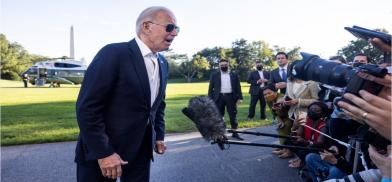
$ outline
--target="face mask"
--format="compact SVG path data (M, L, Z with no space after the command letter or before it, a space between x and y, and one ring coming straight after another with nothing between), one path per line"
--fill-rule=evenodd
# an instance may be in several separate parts
M262 66L257 66L257 68L256 66L257 70L261 71L263 68Z
M224 66L220 67L220 68L223 72L227 72L228 71L228 67Z
M272 93L267 95L266 94L265 98L267 102L273 102L277 97L277 93Z
M322 119L322 114L321 113L317 113L312 110L308 110L307 115L308 117L314 121L319 120L321 117Z
M354 64L353 62L353 67L358 67L362 65L364 65L364 63L356 62Z

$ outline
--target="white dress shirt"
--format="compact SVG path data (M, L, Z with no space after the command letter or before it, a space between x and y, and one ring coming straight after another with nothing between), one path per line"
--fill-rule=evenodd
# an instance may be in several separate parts
M221 89L220 93L232 93L232 89L230 77L229 71L225 72L222 72L221 70Z
M260 79L264 79L263 71L258 71L260 78ZM265 85L263 81L260 86L260 88L264 87Z
M142 41L141 39L136 36L135 40L138 46L141 51L142 56L143 56L147 71L149 81L151 97L151 107L158 95L160 83L159 70L159 66L157 58L157 53L154 54Z

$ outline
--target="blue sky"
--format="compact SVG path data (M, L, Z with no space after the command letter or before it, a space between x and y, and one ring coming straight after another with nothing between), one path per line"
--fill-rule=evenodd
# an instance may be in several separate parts
M128 41L135 37L135 22L138 15L142 10L150 6L157 5L165 6L173 11L181 28L181 32L174 41L171 48L177 53L185 53L191 56L203 48L216 46L229 47L234 40L244 38L250 41L259 40L264 40L273 45L290 48L300 46L302 51L320 55L325 58L335 54L341 48L356 38L344 30L345 26L357 25L372 29L377 28L384 28L392 33L392 0L272 0L268 1L260 0L196 0L192 1L176 0L146 0L142 1L128 0L8 0L0 0L1 33L5 34L10 41L20 43L31 53L55 57L69 55L69 29L73 24L75 33L75 55L77 59L83 58L89 63L100 48L108 43Z

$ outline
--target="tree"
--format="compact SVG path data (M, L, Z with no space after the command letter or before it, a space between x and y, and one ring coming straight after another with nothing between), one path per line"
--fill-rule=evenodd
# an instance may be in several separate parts
M37 55L32 55L28 53L28 51L23 48L23 46L17 43L11 43L7 40L5 35L4 34L0 34L0 58L1 62L0 66L1 72L1 78L4 79L15 80L20 79L19 75L25 70L29 67L35 62L49 59L48 57Z
M241 80L245 80L249 71L253 67L255 59L257 59L257 49L252 46L252 45L247 43L247 40L243 39L239 39L241 40L237 40L232 43L232 52L231 56L235 61L237 65L231 65L232 68L237 70Z
M177 78L181 78L182 76L182 75L179 69L180 69L180 63L187 61L188 61L188 58L186 54L177 54L172 51L173 50L169 50L165 52L164 51L164 55L168 62L169 66L169 77L170 79Z
M196 53L196 55L199 55L206 58L208 62L209 66L209 69L212 70L217 68L219 63L219 60L226 57L226 51L224 48L220 47L214 47L212 48L206 48Z
M352 62L356 54L360 53L364 53L366 55L370 58L370 63L376 64L382 61L383 59L383 52L375 48L369 43L365 40L361 39L356 39L358 40L351 40L349 44L338 51L338 55L346 57L347 62ZM386 33L388 33L388 31L384 29L376 29L376 31L380 31Z
M208 70L209 66L209 64L206 58L202 56L198 55L195 55L192 59L192 60L182 62L180 65L180 69L179 70L180 72L184 77L187 81L188 83L192 82L192 81L195 77L199 79L203 77L203 72Z

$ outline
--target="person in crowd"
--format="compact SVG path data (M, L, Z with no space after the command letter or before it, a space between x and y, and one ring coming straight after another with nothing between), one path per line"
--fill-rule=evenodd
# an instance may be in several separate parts
M332 137L346 142L348 141L348 137L355 134L359 126L360 128L360 124L356 122L349 117L339 108L335 107L329 119L327 124L328 126L328 130L331 136ZM353 66L358 66L362 64L368 64L369 58L364 54L362 53L358 53L360 54L356 54L353 60ZM343 93L343 89L338 89L342 91Z
M386 139L391 141L391 107L392 101L391 93L392 77L388 74L381 78L362 72L358 72L357 75L363 78L377 83L384 86L380 92L376 95L370 93L365 90L359 90L359 96L347 93L343 96L354 104L350 104L342 101L338 102L338 106L342 108L344 112L356 121L364 125L370 126L374 130ZM345 179L356 179L351 181L359 180L366 181L374 181L391 182L391 144L387 148L387 153L384 154L376 149L371 145L368 150L371 160L379 169L379 170L372 169L363 171L347 176L342 179L332 181L348 181ZM373 38L368 41L377 48L384 52L386 56L390 56L391 52L391 45L389 45L377 38Z
M284 136L289 136L291 130L292 124L292 123L288 117L288 113L289 107L287 106L283 106L282 101L283 103L283 95L278 93L274 90L275 88L271 86L267 86L263 91L264 97L271 110L273 117L277 120L277 125L276 123L278 134ZM284 150L281 148L277 148L271 153L278 155L279 155L283 154ZM285 143L286 139L284 138L279 138L279 142L282 146Z
M256 61L256 68L257 70L250 73L248 77L247 81L250 85L249 93L251 97L248 114L248 120L252 120L254 118L255 114L255 110L258 100L260 103L260 119L265 120L266 116L265 112L266 104L265 99L263 93L263 89L266 88L267 84L270 74L268 71L264 71L262 64L260 60Z
M76 105L76 114L80 132L77 143L75 161L77 165L77 181L89 182L114 181L118 178L123 182L131 181L148 182L150 175L150 162L153 158L153 150L159 154L163 154L167 148L164 142L164 127L165 93L168 74L168 61L158 52L167 50L179 32L176 18L171 10L165 7L155 6L143 10L139 15L136 21L136 37L128 42L109 44L102 48L97 54L87 69L82 86L80 90Z
M305 158L305 163L311 178L313 182L316 182L331 179L338 179L343 177L352 172L352 168L339 150L337 146L334 145L328 148L330 149L319 153L320 154L314 153L307 154Z
M211 76L209 83L208 95L216 104L219 110L221 115L224 116L225 108L226 108L229 115L231 127L234 130L238 128L238 122L236 117L237 113L237 106L242 102L243 98L240 83L239 77L235 72L230 71L229 66L229 61L226 59L221 59L219 63L220 71L214 72ZM233 133L232 137L239 140L243 140L238 133Z
M290 72L291 68L290 66L289 71L289 77L287 83L287 89L283 103L283 105L290 107L288 114L289 118L294 121L292 125L291 131L296 131L300 125L295 121L298 121L300 113L307 113L307 107L312 103L317 101L318 99L319 88L317 83L313 81L304 81L293 77ZM279 156L282 158L287 158L292 156L290 150L284 148L285 152Z
M24 85L24 88L27 88L28 86L29 77L28 74L23 74L22 77Z
M288 65L288 55L284 52L278 52L275 57L279 66L279 67L272 71L271 70L269 84L275 87L276 90L279 90L280 93L285 94L286 92L287 71Z
M296 130L296 135L292 135L297 139L295 140L288 140L285 144L292 145L305 146L323 148L325 147L326 137L320 134L321 133L316 132L310 128L326 133L326 123L325 118L328 112L328 107L322 102L316 101L307 106L307 114L305 118L301 118L301 117L297 119L300 124L297 131ZM298 168L304 165L303 161L305 160L306 155L312 152L308 150L296 149L291 149L296 155L297 157L289 161L289 167Z
M355 55L352 63L353 66L356 67L363 64L368 64L370 60L369 61L369 57L365 54L363 53L359 53Z

